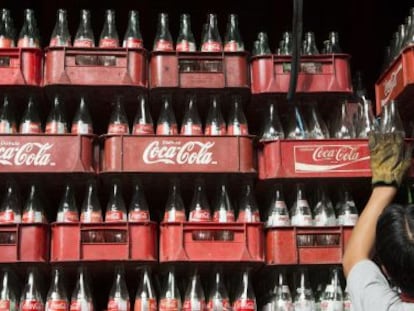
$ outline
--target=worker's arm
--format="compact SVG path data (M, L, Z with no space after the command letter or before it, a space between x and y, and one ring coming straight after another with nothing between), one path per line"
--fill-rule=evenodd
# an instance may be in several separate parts
M375 243L376 227L378 219L382 212L392 201L402 180L405 173L410 166L411 162L411 148L405 145L402 135L394 133L390 134L374 133L370 133L369 140L369 144L370 152L373 190L369 199L353 231L345 252L343 260L343 268L345 276L347 277L353 266L362 260L368 259Z
M377 221L382 212L392 201L396 193L397 189L391 186L376 186L373 190L369 199L356 225L348 242L346 250L343 259L343 270L346 278L352 267L361 260L368 259L375 242L375 233Z

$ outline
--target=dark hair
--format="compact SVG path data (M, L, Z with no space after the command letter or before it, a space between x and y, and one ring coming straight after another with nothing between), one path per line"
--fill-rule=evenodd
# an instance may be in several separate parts
M411 204L404 207L397 204L392 204L383 211L377 223L376 230L376 251L378 256L388 275L397 286L407 295L414 297L414 205Z

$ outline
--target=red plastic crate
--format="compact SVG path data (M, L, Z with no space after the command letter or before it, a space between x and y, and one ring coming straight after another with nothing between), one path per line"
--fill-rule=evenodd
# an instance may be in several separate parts
M0 51L0 85L5 86L40 86L42 82L42 72L43 68L42 59L42 50L37 48L2 48Z
M184 261L201 262L241 262L262 263L264 260L264 250L263 223L202 223L186 222L184 223L161 223L160 242L160 262L180 262ZM211 240L198 240L196 234L201 231L206 232L211 236ZM227 231L230 240L220 240L216 238Z
M101 162L101 172L141 172L164 173L191 173L195 172L216 173L222 172L229 173L256 173L256 166L253 157L253 138L249 136L140 136L131 135L117 136L105 135L102 137L104 150Z
M44 86L60 85L83 86L130 86L146 88L148 83L147 62L147 54L144 49L106 48L96 48L50 47L46 49L45 56Z
M342 262L343 253L352 231L353 227L335 226L337 227L283 227L266 229L266 263L270 265L310 264L338 264Z
M300 62L300 70L298 76L296 92L300 93L335 93L352 94L352 86L349 60L350 56L346 54L321 54L323 55L306 56L302 56ZM254 56L251 60L251 88L252 94L273 94L287 93L289 88L291 65L291 56L267 55L262 56Z
M53 223L51 229L51 262L95 261L109 261L113 260L134 261L145 261L152 262L157 261L157 225L153 222L140 222L136 223L107 223L95 224L73 223Z
M248 89L250 88L248 68L248 54L245 52L164 52L158 51L151 53L150 64L150 89L173 88L196 89L220 89L227 88Z
M326 140L278 140L262 143L258 149L258 157L259 179L287 178L316 177L371 177L370 160L370 153L367 139L340 140L328 139Z
M64 172L91 173L95 173L94 164L95 160L93 150L95 139L94 135L41 135L0 135L0 173L60 173Z
M48 236L49 232L49 228L47 224L2 224L0 227L0 263L29 262L45 262L48 260L49 250L49 240Z
M407 100L411 101L414 94L414 46L411 46L404 49L388 68L382 73L375 86L376 96L376 112L378 116L381 113L383 105L389 101L394 99L401 100Z

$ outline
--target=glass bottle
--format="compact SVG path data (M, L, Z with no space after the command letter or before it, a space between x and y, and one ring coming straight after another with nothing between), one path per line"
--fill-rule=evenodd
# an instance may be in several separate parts
M225 182L221 182L219 185L218 194L214 205L213 222L223 223L234 222L235 220L234 209L230 200L229 196ZM222 230L224 231L215 231L215 240L233 240L233 231Z
M230 14L228 17L227 28L225 36L224 45L224 51L233 52L244 51L244 44L240 35L238 17L236 14Z
M296 189L296 198L291 209L291 221L293 226L311 226L313 225L311 209L310 210L309 204L304 192L304 188L303 184L297 184Z
M121 185L119 180L113 180L112 183L110 196L106 208L105 218L105 222L126 222L128 217L128 216L124 200L122 194Z
M37 269L31 266L28 270L28 274L24 289L21 296L19 309L20 311L33 310L44 310L44 302L42 298L41 293L39 289L39 278Z
M398 50L398 54L400 53L403 47L405 41L406 31L405 26L404 24L400 24L398 28L398 39L399 37L397 49Z
M357 137L360 138L368 138L368 133L371 132L375 132L378 128L376 121L373 114L371 101L367 99L364 97L361 98L362 104L362 110L360 115L358 119L358 122L356 126L357 132Z
M126 30L123 42L123 47L126 48L143 48L143 41L140 29L140 25L139 12L135 10L130 10L129 13L127 30Z
M4 309L2 310L13 311L17 311L19 306L19 300L16 288L12 281L12 273L10 269L8 268L3 268L3 273L0 285L0 306Z
M45 129L45 133L48 134L66 134L68 131L67 123L64 110L64 104L62 100L57 96L55 96L53 106L48 116Z
M35 103L32 98L29 98L28 104L20 122L19 131L20 134L37 134L42 133L41 123L40 118L37 107L36 107Z
M16 134L17 132L17 127L16 123L14 110L11 104L7 95L5 95L3 101L3 106L0 115L0 133L3 134Z
M183 310L192 311L204 311L206 307L205 297L203 289L200 280L199 276L196 271L192 276L186 290L185 297L183 305Z
M256 311L257 309L255 294L254 293L251 285L250 278L248 270L245 270L242 275L242 281L237 292L235 300L233 303L233 311L242 311L247 310Z
M110 291L109 296L107 307L107 310L130 311L130 300L128 290L126 285L124 269L120 266L116 266L114 275L114 279L113 284Z
M17 190L17 183L13 181L8 179L6 187L6 193L2 200L0 207L0 223L3 224L17 223L21 223L21 204L18 191Z
M195 100L195 96L189 96L187 100L187 104L186 108L181 127L180 134L183 135L202 135L203 133L201 121Z
M191 18L189 14L181 14L180 19L180 28L176 46L176 51L183 52L195 52L196 50L196 44L194 36L191 29Z
M189 211L190 209L189 216L189 222L211 222L211 214L210 207L208 201L206 197L205 188L203 180L197 179L195 183L192 200L190 206ZM192 235L194 240L211 240L212 236L210 231L196 230L198 231L193 231Z
M343 294L342 289L340 284L339 273L338 268L333 268L330 273L331 274L330 281L327 285L322 295L321 304L321 311L344 311L343 304Z
M115 48L119 47L119 38L118 33L116 29L115 15L115 11L113 10L106 10L105 15L105 20L103 28L100 37L99 43L99 47L104 48Z
M283 38L281 42L280 50L279 51L279 55L291 55L292 53L292 34L289 32L284 32L283 34Z
M163 102L161 109L161 111L157 122L156 133L158 135L177 135L178 133L178 128L177 123L171 102L171 97L169 96L163 96L162 100Z
M21 29L19 36L18 43L18 47L31 48L40 48L40 37L34 12L32 9L25 9L24 14L24 23Z
M75 47L79 47L90 48L95 47L95 38L92 30L91 23L91 15L89 10L82 9L80 13L80 20L78 28L75 37L73 45Z
M56 221L59 222L78 222L79 220L79 215L74 194L71 186L68 182L65 187L65 191L63 195L59 204Z
M166 282L160 296L159 306L159 310L174 311L181 310L182 306L181 298L176 282L175 273L173 267L169 267L168 276Z
M308 278L307 271L305 268L301 268L299 271L297 279L298 279L296 287L296 292L294 300L294 305L295 311L311 311L315 310L315 300L312 289L311 289Z
M268 210L266 225L267 228L270 228L282 226L290 226L291 222L290 221L289 215L285 200L283 196L282 188L281 184L276 184L273 188L273 196L269 205Z
M124 107L124 106L119 96L117 99L113 110L110 118L107 132L108 134L121 135L129 134L129 125L126 113Z
M342 53L342 49L340 48L339 41L339 36L337 32L330 32L329 35L329 40L331 47L331 53Z
M336 119L334 124L332 128L333 134L331 135L335 138L342 139L351 139L355 137L354 127L353 126L350 119L348 112L348 104L346 101L342 101L341 105L337 113Z
M94 181L89 181L87 187L87 188L81 208L81 212L80 221L84 223L99 223L103 221L102 212L99 200L97 195L96 184Z
M230 135L234 136L243 135L248 135L248 126L246 118L243 109L240 96L233 96L232 99L232 103L230 112L227 124L227 134Z
M256 55L267 55L271 54L271 52L268 41L269 42L268 38L267 33L263 32L259 32L257 37L258 43L259 41L258 48Z
M177 179L173 179L170 183L170 187L167 202L165 207L165 211L163 221L166 222L182 222L186 221L185 209L183 201L180 192L179 183Z
M303 55L315 55L319 54L319 52L316 46L315 36L313 32L307 32L306 34L305 32L305 37L303 49Z
M381 120L381 131L384 133L396 133L400 134L404 137L406 135L400 115L398 111L398 103L396 100L392 100L384 107L389 106L388 109L384 109L384 114L388 113L388 115L386 118L385 114Z
M406 38L405 42L405 46L406 46L410 45L414 43L414 7L410 9L410 11L411 23L407 30Z
M202 38L202 42L201 51L204 52L219 52L223 50L222 41L218 30L217 21L217 15L215 14L208 14L207 19L208 23L208 27Z
M94 307L92 295L91 290L89 284L89 280L86 268L81 266L78 270L77 282L74 290L72 296L71 300L70 311L94 311Z
M338 224L344 226L354 226L358 220L358 211L356 207L355 203L349 191L344 187L340 190L342 191L342 197L338 202L336 206L336 210L338 215Z
M214 280L209 295L209 300L207 304L207 311L230 311L231 307L229 298L227 290L224 284L222 275L221 270L217 269L214 274Z
M336 226L337 222L335 215L335 213L332 202L320 184L317 191L318 195L317 202L314 208L313 214L314 216L314 226Z
M93 126L91 116L89 112L89 110L84 97L82 96L80 100L79 106L76 112L72 122L71 131L72 134L82 135L87 134L93 134Z
M284 273L280 272L278 275L278 285L274 301L275 302L275 306L277 311L293 311L293 305L291 292L289 287Z
M134 120L133 128L132 133L134 135L153 135L154 133L154 127L153 120L150 113L147 103L146 96L142 95L138 98L139 103L136 114Z
M25 203L23 210L22 223L48 223L44 212L43 205L39 197L39 192L38 188L36 184L31 184L30 189L29 195Z
M305 139L309 137L309 132L306 124L305 123L299 108L297 105L295 105L289 109L291 109L289 120L287 134L287 138L292 139Z
M15 47L16 32L14 27L14 23L12 18L11 15L10 10L3 8L1 11L0 21L2 22L3 26L3 34L0 38L0 47L5 48L11 48Z
M129 207L128 220L129 222L133 222L150 221L150 215L148 205L142 185L139 181L136 181L134 185L133 196L130 203Z
M145 267L143 270L142 275L139 282L138 288L136 294L134 306L134 311L156 311L158 310L156 294L152 285L151 277L149 268Z
M252 222L260 222L260 216L258 206L258 204L254 195L254 191L253 186L251 181L246 181L243 185L241 195L238 206L239 209L238 214L237 222L249 223Z
M48 291L46 301L46 306L45 311L65 310L69 310L69 303L68 298L64 284L63 272L60 268L53 268L51 284Z
M173 44L173 40L169 29L169 25L168 14L166 13L160 13L158 16L158 23L156 35L154 42L153 49L153 51L173 51L174 49Z
M271 141L285 138L284 132L277 112L276 105L277 104L269 103L269 106L268 104L269 109L267 113L265 113L265 120L260 141Z
M226 125L223 116L222 117L221 107L218 101L216 96L211 96L210 101L210 106L207 117L206 121L205 130L205 135L211 136L216 135L226 135Z
M64 9L59 9L57 12L57 17L55 26L53 30L49 45L53 47L57 46L62 47L67 46L65 47L71 46L71 38L68 27L67 16L67 11Z
M310 105L310 113L309 126L308 124L309 130L309 134L310 138L317 139L325 139L329 138L329 132L327 127L325 123L319 113L316 107L316 102L312 102Z

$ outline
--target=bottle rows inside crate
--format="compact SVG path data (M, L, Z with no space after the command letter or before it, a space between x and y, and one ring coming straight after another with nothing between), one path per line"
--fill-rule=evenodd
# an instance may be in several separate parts
M164 310L171 311L184 310L188 311L217 310L232 310L237 311L246 310L257 311L258 306L249 271L244 270L235 288L232 304L225 283L224 276L220 268L215 269L206 293L196 269L192 274L187 283L185 293L180 293L174 268L170 267L159 294L154 290L152 273L147 267L141 268L135 299L131 300L125 278L125 273L122 266L116 266L112 284L107 301L107 310L113 310L126 311L132 309L138 311L147 311ZM39 275L37 269L32 267L28 269L27 278L19 299L19 289L13 281L13 275L10 270L4 269L0 294L0 304L10 310L78 310L89 311L94 310L95 303L88 270L81 266L78 271L76 284L71 296L68 295L63 269L54 267L48 292L45 300L39 288ZM340 279L340 271L337 267L330 269L330 276L328 282L318 284L314 292L311 286L306 268L302 268L295 271L294 291L292 292L284 272L280 272L270 280L272 287L260 300L259 308L264 311L280 310L285 311L298 310L348 311L351 307L351 303L348 293L342 290Z

